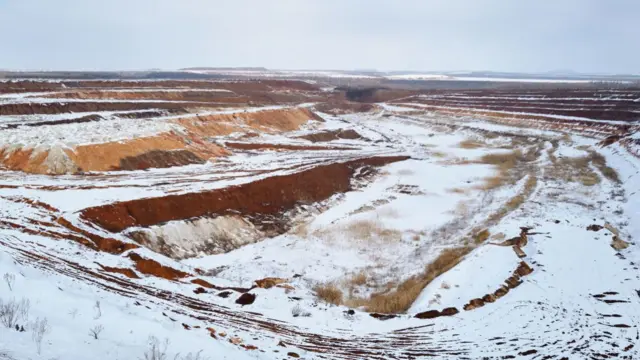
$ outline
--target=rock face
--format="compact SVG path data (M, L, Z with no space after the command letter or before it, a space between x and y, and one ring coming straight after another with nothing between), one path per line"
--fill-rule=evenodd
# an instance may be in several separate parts
M244 293L235 301L237 304L244 305L248 305L253 304L256 298L256 295L254 294L248 293Z
M629 243L623 240L622 240L617 236L613 236L613 241L612 239L611 245L615 250L620 251L626 249L629 245Z
M483 306L488 303L492 303L496 301L507 294L509 290L518 287L522 282L521 277L527 276L533 272L533 270L526 262L521 261L510 277L505 280L505 285L502 286L493 293L484 295L482 298L477 298L472 300L462 308L466 311L470 311Z
M603 230L603 226L595 224L591 224L593 225L589 225L586 229L589 231L593 231L596 232L601 230L602 228Z
M132 231L127 234L137 242L154 251L176 259L184 259L204 255L209 255L225 253L251 243L257 242L265 236L252 224L239 216L221 216L213 218L202 218L194 220L174 221L164 224Z
M141 273L158 277L164 278L168 280L175 280L186 277L190 276L190 274L172 268L161 264L154 260L146 259L142 257L136 253L131 252L126 256L134 261L136 265L136 270Z
M337 193L348 191L352 188L351 181L357 169L367 166L379 166L407 159L406 155L392 157L375 157L321 166L293 174L271 177L241 185L204 192L134 200L89 208L82 211L82 218L98 225L109 231L118 232L134 226L151 226L175 220L184 220L209 215L232 215L228 210L233 208L233 212L251 216L272 215L294 208L300 201L311 202L322 201Z
M484 306L485 302L481 299L479 298L475 298L477 299L472 299L469 303L464 306L463 309L466 311L470 311L478 308Z
M451 308L446 308L441 311L436 310L432 310L419 313L414 316L415 318L422 319L431 319L443 316L452 316L457 314L460 312L454 307L449 307Z
M255 282L256 286L260 288L269 289L277 285L283 284L287 282L288 280L286 279L269 277L260 280L256 280Z

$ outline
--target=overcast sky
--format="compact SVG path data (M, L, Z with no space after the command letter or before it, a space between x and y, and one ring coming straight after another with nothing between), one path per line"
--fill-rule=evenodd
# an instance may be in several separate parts
M194 66L260 66L283 69L464 70L482 70L536 72L565 69L583 72L640 73L640 0L306 0L0 0L0 69L89 70L133 70L154 68L171 69Z

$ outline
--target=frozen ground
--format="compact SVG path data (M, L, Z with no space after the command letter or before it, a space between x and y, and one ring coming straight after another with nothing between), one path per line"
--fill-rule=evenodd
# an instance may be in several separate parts
M151 336L167 344L168 358L200 354L208 359L283 358L327 359L498 358L638 358L640 292L637 241L640 236L639 160L618 143L602 149L592 134L560 132L553 128L529 128L526 123L496 123L469 117L447 117L400 104L382 104L380 112L337 116L323 115L325 122L313 122L291 133L263 134L242 141L246 143L299 146L336 146L335 150L243 150L216 162L163 169L58 176L32 175L5 171L0 182L0 274L8 274L0 285L0 298L5 306L15 300L23 309L8 327L0 324L0 359L143 359ZM411 158L380 167L366 177L353 176L351 191L337 193L318 203L301 205L281 216L292 225L287 232L215 256L204 252L180 261L142 247L113 253L91 250L76 239L108 238L133 245L126 231L112 233L79 217L84 208L124 201L210 191L303 172L321 166L374 157L401 155ZM317 285L333 283L348 297L365 298L394 289L423 270L449 248L468 247L469 251L455 267L438 275L420 292L407 311L380 319L371 316L364 307L328 304L316 296ZM165 228L176 246L205 239L211 226L224 227L225 219L205 217L152 225ZM501 288L523 261L533 270L502 296L472 310L467 305ZM321 130L354 130L362 137L315 143L298 138ZM521 236L523 226L529 228L522 256L501 242ZM428 319L414 318L419 313L456 307L456 314ZM581 161L596 152L602 154L618 180L595 160ZM280 280L278 286L252 288L257 280L270 277ZM611 246L613 234L630 245L618 251ZM48 323L41 344L35 335L44 318ZM146 268L133 260L132 253L154 262ZM107 267L133 271L134 277L107 271ZM250 294L256 295L254 301L243 305L236 302ZM363 273L367 280L354 286L354 277ZM177 277L164 276L169 269L185 273ZM487 231L487 239L476 240L479 229ZM148 273L153 266L166 272L162 275ZM608 226L592 231L586 228L593 225Z

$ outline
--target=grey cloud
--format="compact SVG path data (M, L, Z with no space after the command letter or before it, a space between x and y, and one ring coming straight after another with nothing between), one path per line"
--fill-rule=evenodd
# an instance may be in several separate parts
M25 69L84 69L91 70L165 68L169 69L190 66L264 66L272 68L326 68L330 69L373 68L384 70L459 70L543 71L557 69L570 69L587 72L625 72L640 73L640 27L636 24L640 13L640 2L633 0L448 0L407 1L403 0L237 0L233 1L203 0L122 0L100 1L76 0L0 0L0 32L3 36L0 51L0 68Z

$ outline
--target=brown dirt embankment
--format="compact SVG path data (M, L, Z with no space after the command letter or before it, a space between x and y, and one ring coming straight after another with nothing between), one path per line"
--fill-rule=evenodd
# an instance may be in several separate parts
M201 164L206 161L192 152L187 150L173 150L169 151L157 150L153 150L136 156L130 156L120 159L119 170L142 170L152 168L159 168L188 165L193 164Z
M316 142L325 142L343 139L358 140L366 140L359 133L354 130L350 129L346 130L342 129L336 130L326 131L300 136L297 138L305 139L315 143Z
M188 134L164 133L153 136L129 140L77 146L73 149L60 150L50 157L50 151L44 150L34 153L33 149L26 148L14 150L0 149L0 165L11 170L42 174L61 174L94 171L138 170L152 168L162 168L202 163L211 158L229 155L229 151L207 140L207 137L226 135L235 132L246 132L248 128L271 133L296 130L311 119L322 121L316 114L305 108L287 108L281 109L202 116L184 117L174 121L187 129Z
M147 91L124 91L110 90L108 91L91 89L93 90L76 90L61 92L57 92L44 95L38 95L38 97L67 99L98 100L153 100L174 101L197 102L248 103L248 98L235 96L233 93L224 91L201 91L197 90L181 91L169 90Z
M240 214L254 216L277 214L292 208L302 202L316 202L324 200L337 193L345 192L351 189L351 181L356 169L365 166L379 166L394 162L408 159L407 155L392 157L375 157L319 166L298 173L271 177L246 184L210 191L136 200L89 208L82 211L81 217L98 225L111 232L119 232L134 226L149 226L175 220L181 220L208 215Z
M163 265L156 261L151 259L147 259L134 252L131 252L126 256L130 259L135 263L136 270L141 273L147 275L151 275L156 277L160 277L169 280L176 280L187 277L192 276L191 274Z
M66 154L78 167L82 171L101 171L146 169L152 167L157 167L161 168L173 166L177 164L182 165L193 163L200 163L209 158L208 154L204 154L199 151L188 151L188 147L180 137L169 133L165 133L157 136L134 139L128 141L86 145L76 147L73 151L66 149ZM226 151L214 144L208 144L213 154L226 155ZM186 153L191 154L186 157Z
M188 106L194 106L193 102L175 103L155 102L151 103L123 102L70 102L68 103L28 103L6 104L0 105L0 115L19 115L52 114L111 111L124 111L154 109L170 110L176 112L185 112L184 108ZM209 105L208 103L201 103L203 107Z
M469 103L454 103L447 101L428 101L424 100L420 103L433 107L448 107L462 109L469 109L470 111L489 112L496 111L494 112L525 113L542 116L551 115L568 116L599 120L635 121L640 118L639 114L633 110L620 109L614 108L579 108L575 109L567 108L550 108L544 105L532 105L525 103L503 104ZM580 104L575 105L580 107Z
M98 264L103 271L111 273L116 273L121 274L129 278L133 279L137 279L141 278L136 274L136 272L131 269L125 268L121 268L106 266L98 263Z
M8 149L0 149L0 163L5 169L16 171L21 171L29 173L47 173L43 166L43 163L48 155L48 152L44 151L34 155L34 149L30 148L28 149L18 149L10 152Z
M339 150L355 150L355 148L341 147L317 146L309 146L299 145L283 144L253 143L225 142L225 145L227 148L243 150L278 150L301 151L306 151Z
M334 115L338 115L356 113L361 113L370 112L379 109L379 106L374 104L353 102L347 101L330 101L315 105L315 109L321 112L330 114Z
M66 88L79 88L81 89L94 88L110 89L115 88L179 88L200 89L226 89L234 92L257 91L286 90L311 91L318 91L318 86L304 81L294 80L268 80L226 81L220 80L206 81L198 80L194 81L186 80L170 80L148 81L126 81L111 80L107 81L67 81L63 83Z
M63 89L62 84L58 83L47 82L29 81L10 81L6 82L0 82L0 94L18 93L33 92L38 92L53 91Z
M204 137L219 136L228 135L234 132L246 132L248 128L269 133L281 132L298 130L301 126L310 120L323 121L318 115L306 108L285 108L279 109L256 111L240 112L228 114L220 114L185 116L173 121L184 127L191 133Z
M151 168L162 168L203 163L210 158L229 155L228 151L217 145L192 138L191 144L187 144L182 137L171 133L163 133L156 136L141 138L130 140L78 146L74 149L64 149L62 155L68 158L57 157L53 160L49 158L50 151L42 151L35 153L33 149L20 149L12 151L0 148L0 164L11 170L42 174L52 174L73 173L91 171L139 170ZM64 167L60 162L66 162Z

